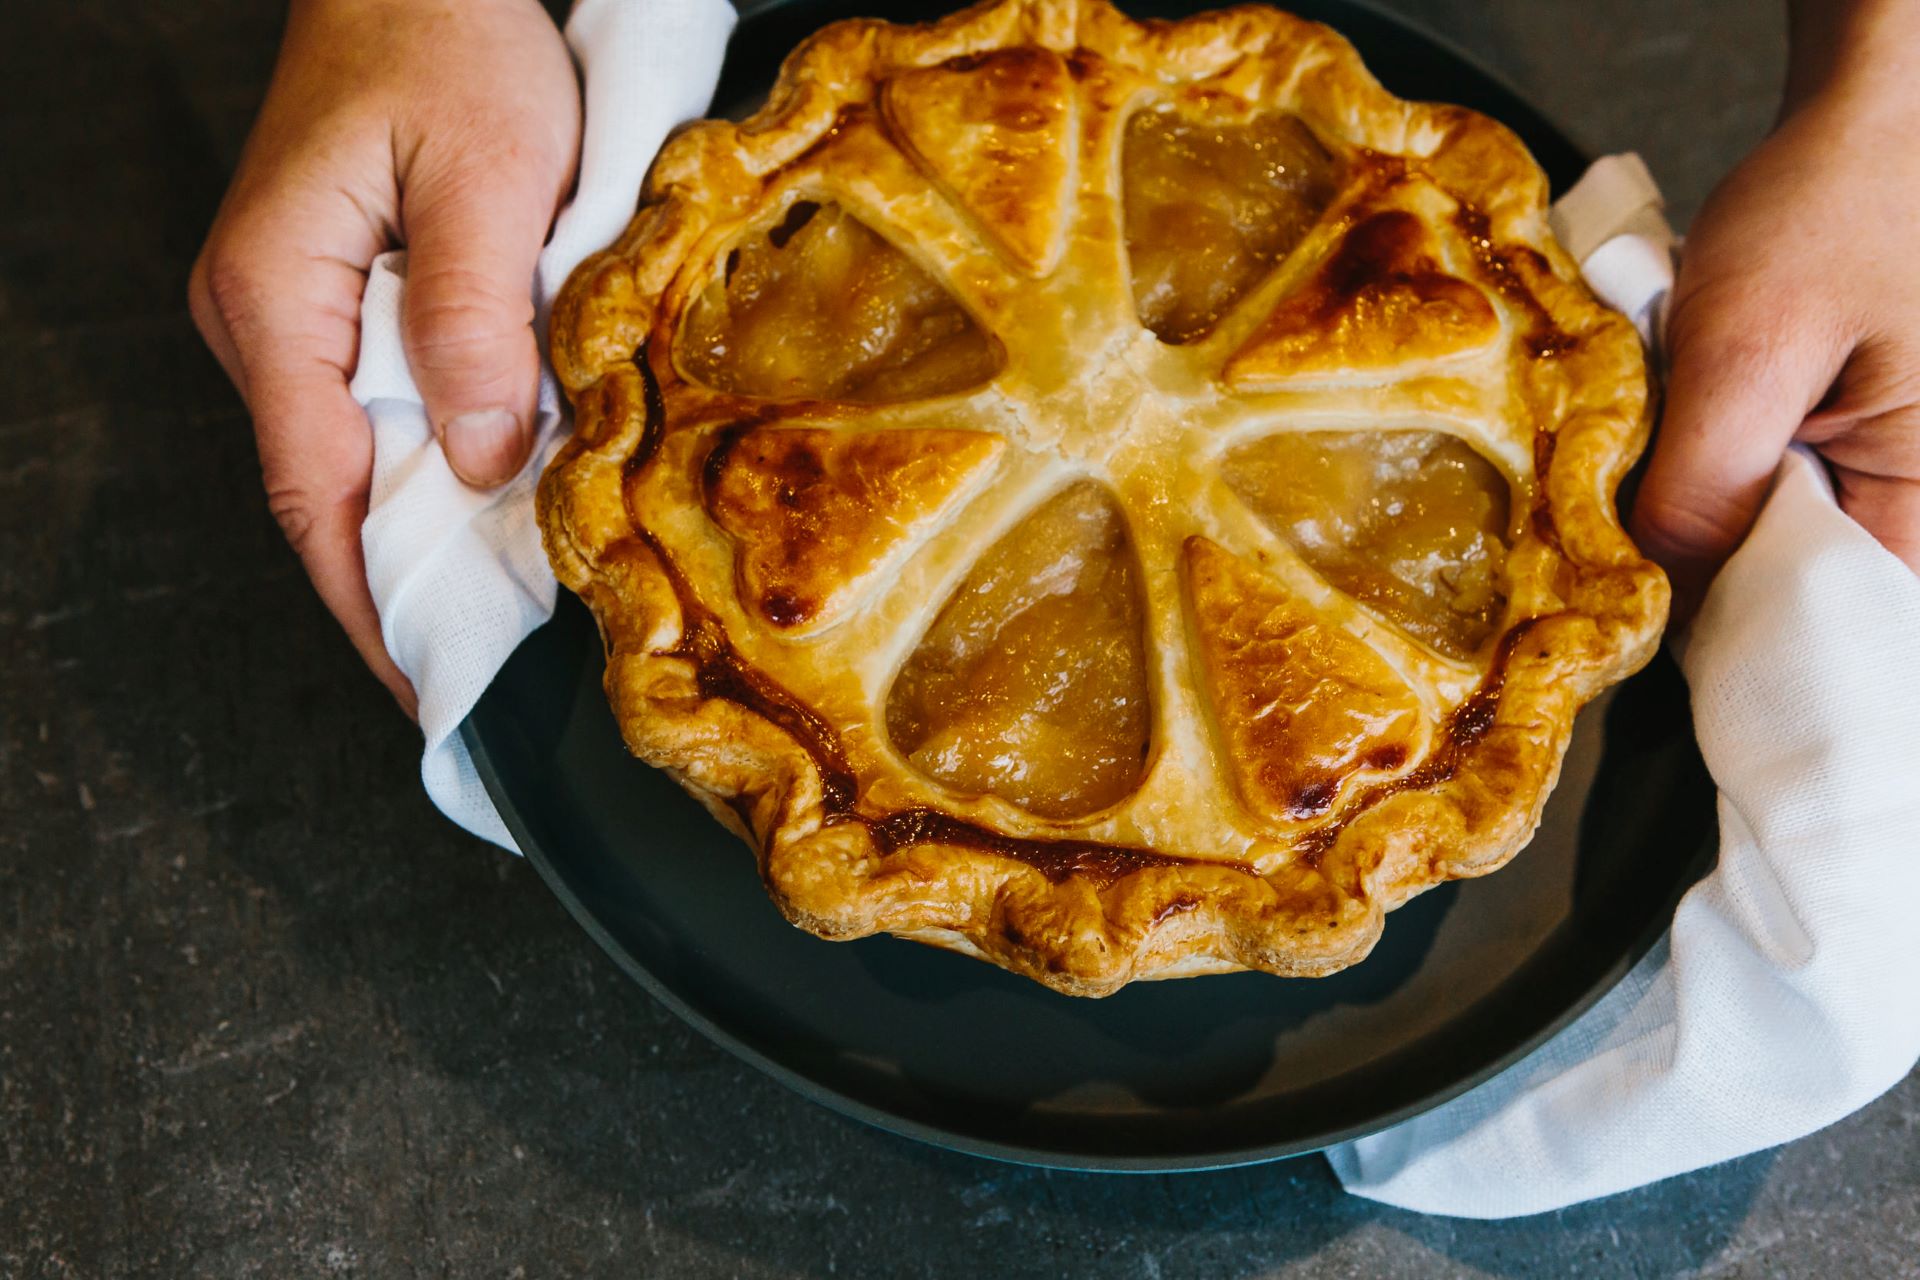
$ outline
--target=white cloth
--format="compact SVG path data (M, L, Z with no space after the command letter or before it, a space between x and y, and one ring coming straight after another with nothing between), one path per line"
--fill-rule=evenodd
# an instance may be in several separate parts
M1539 1212L1633 1187L1792 1140L1840 1119L1902 1080L1920 1055L1920 930L1913 922L1920 882L1920 580L1837 507L1820 463L1797 449L1784 460L1754 531L1714 582L1680 654L1703 756L1717 786L1721 844L1717 866L1680 904L1669 936L1587 1014L1510 1071L1434 1111L1327 1153L1347 1190L1408 1209L1489 1219ZM1672 280L1670 234L1644 217L1658 197L1638 160L1608 158L1555 209L1562 241L1589 249L1584 268L1598 294L1654 329Z
M1682 902L1669 938L1575 1025L1509 1072L1435 1111L1328 1153L1349 1190L1407 1208L1484 1218L1534 1212L1602 1195L1791 1139L1844 1116L1902 1078L1920 1050L1920 934L1909 917L1920 896L1920 653L1920 581L1836 508L1817 465L1797 453L1786 461L1754 534L1713 586L1683 659L1705 758L1720 788L1720 867ZM512 848L455 730L517 643L549 615L555 591L532 520L532 485L558 436L559 402L550 381L542 387L541 446L523 474L503 491L477 495L453 478L426 424L400 350L398 318L405 259L396 253L377 262L363 305L362 359L353 385L376 430L374 493L362 540L388 649L421 694L424 783L437 806L468 830ZM630 215L647 162L670 126L705 109L734 15L722 0L584 0L567 28L586 81L585 140L578 193L539 266L540 315L574 263L615 236ZM1628 156L1602 161L1556 211L1557 231L1578 250L1596 291L1652 333L1671 277L1671 246L1645 166Z
M505 848L514 848L458 734L458 727L520 641L551 615L557 586L542 549L532 507L536 481L562 436L562 400L551 374L543 371L534 455L514 480L492 493L470 489L455 477L430 429L403 355L399 322L406 254L394 251L375 259L363 298L360 356L351 391L367 410L374 434L374 467L369 512L361 533L368 575L387 650L416 688L425 743L421 778L433 802L460 826ZM584 135L577 190L538 262L535 281L537 326L543 340L551 300L578 261L612 241L631 218L648 163L671 128L706 111L736 14L724 0L581 0L567 24L566 37L579 63L584 85Z

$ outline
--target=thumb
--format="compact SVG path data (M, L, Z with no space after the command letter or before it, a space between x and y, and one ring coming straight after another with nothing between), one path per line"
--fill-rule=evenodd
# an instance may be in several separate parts
M1654 453L1634 502L1632 532L1645 552L1667 569L1675 588L1676 612L1682 616L1698 603L1714 573L1746 536L1784 451L1804 419L1820 401L1845 361L1848 345L1840 328L1789 304L1786 290L1749 287L1727 290L1709 286L1684 292L1669 326L1670 371L1665 404Z
M421 175L403 194L401 222L409 253L401 323L406 354L429 419L456 474L472 485L501 485L518 471L531 450L539 364L533 328L532 282L535 264L552 216L552 200L541 201L538 183L523 180L511 165L490 165L475 153L455 168Z

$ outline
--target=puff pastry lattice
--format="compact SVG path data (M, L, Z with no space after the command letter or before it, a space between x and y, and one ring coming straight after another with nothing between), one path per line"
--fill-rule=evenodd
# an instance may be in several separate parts
M1333 31L1260 6L1139 24L1098 0L994 0L924 27L847 22L824 29L790 57L766 107L744 123L701 122L667 144L626 235L574 275L553 314L553 357L577 411L577 432L543 478L540 514L556 572L596 613L608 649L607 690L632 750L671 773L756 847L771 895L796 924L835 939L886 931L979 955L1072 994L1104 994L1133 979L1245 969L1323 975L1364 957L1390 909L1438 881L1494 870L1532 835L1580 705L1647 660L1666 616L1666 582L1622 534L1612 494L1647 435L1646 379L1635 334L1591 297L1547 228L1545 178L1507 129L1470 111L1394 99Z

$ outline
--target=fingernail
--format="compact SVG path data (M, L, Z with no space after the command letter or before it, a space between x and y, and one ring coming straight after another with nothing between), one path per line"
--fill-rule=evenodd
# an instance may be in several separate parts
M452 469L466 483L479 485L501 484L516 472L524 457L524 427L519 416L502 407L461 414L447 421L443 431L443 446Z

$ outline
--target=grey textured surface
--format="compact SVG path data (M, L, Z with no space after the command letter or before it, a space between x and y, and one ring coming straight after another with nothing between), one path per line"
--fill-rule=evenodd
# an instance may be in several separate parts
M414 781L416 737L357 666L264 513L244 415L184 317L182 279L266 79L280 18L276 0L183 0L139 7L96 0L26 0L8 7L0 61L0 654L0 1276L989 1275L993 1276L1912 1275L1920 1252L1920 1088L1914 1080L1837 1128L1774 1152L1567 1212L1501 1225L1424 1219L1344 1196L1319 1160L1210 1176L1115 1178L1040 1173L949 1156L855 1126L791 1095L709 1046L619 976L524 866L439 821ZM1592 146L1643 149L1685 213L1767 122L1782 55L1779 15L1752 0L1432 0L1398 5L1496 65Z

